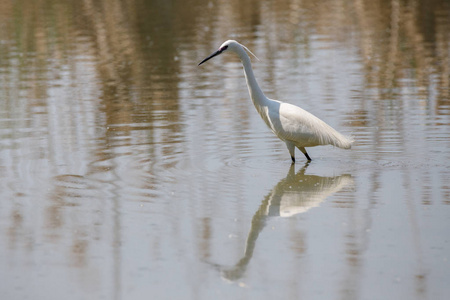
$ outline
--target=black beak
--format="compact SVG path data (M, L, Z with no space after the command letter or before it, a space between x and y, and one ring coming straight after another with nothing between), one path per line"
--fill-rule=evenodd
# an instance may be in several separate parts
M199 66L210 59L216 56L221 54L223 51L219 49L218 51L217 49L217 51L213 53L209 56L200 62L198 65Z

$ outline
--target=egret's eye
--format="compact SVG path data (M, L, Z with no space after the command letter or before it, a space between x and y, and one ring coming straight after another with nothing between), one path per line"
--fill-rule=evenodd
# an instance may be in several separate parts
M228 47L228 45L226 45L224 46L218 50L222 51L221 52L225 51Z

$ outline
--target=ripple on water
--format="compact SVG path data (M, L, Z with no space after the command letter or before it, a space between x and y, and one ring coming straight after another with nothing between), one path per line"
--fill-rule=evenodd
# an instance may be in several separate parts
M90 202L89 200L93 200L102 198L100 194L102 190L101 186L101 182L96 181L84 176L72 174L61 174L51 178L51 182L54 187L49 189L50 198L59 200L61 206L76 206Z

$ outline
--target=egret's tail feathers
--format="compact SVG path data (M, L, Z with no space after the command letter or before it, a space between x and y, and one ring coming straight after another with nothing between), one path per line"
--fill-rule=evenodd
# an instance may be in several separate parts
M340 137L336 139L336 143L335 146L344 149L350 149L354 140L352 137L348 137L346 136L340 135Z
M320 123L322 128L320 128L316 129L322 133L317 135L320 136L321 143L320 144L324 145L328 144L344 149L350 149L353 142L354 142L353 138L342 135L342 134L335 130L327 124L321 121Z

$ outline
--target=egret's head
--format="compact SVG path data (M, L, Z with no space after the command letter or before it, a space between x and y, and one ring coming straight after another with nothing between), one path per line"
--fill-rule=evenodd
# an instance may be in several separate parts
M240 55L241 52L245 53L244 49L254 56L257 60L258 59L248 48L244 46L233 40L228 40L221 45L218 50L207 57L198 64L199 65L200 65L212 58L219 55L223 53L223 52L230 51L230 50Z

